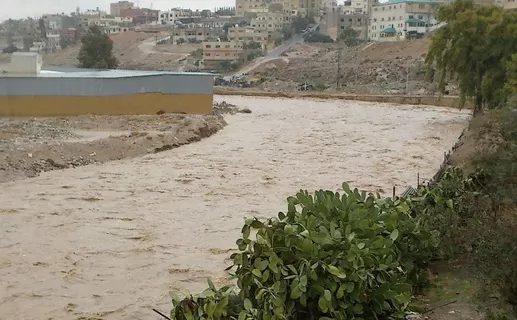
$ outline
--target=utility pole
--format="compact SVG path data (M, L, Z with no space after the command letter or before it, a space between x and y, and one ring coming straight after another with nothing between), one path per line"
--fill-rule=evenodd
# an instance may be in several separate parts
M359 50L360 52L359 46L356 46L357 49L356 54L356 61L355 76L355 80L356 86L358 85L358 81L359 65Z
M409 64L408 62L406 69L406 95L409 95Z
M341 49L342 48L338 47L337 58L337 67L336 84L336 91L340 90L339 89L340 70L341 54Z

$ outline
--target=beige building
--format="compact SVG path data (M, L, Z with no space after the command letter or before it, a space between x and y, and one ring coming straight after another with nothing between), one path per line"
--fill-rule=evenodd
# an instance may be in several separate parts
M255 29L263 30L264 29L268 31L268 32L281 31L286 23L283 12L265 12L263 13L257 13L256 18L251 19L250 26Z
M343 31L349 27L359 32L359 38L365 40L367 36L367 31L368 15L360 13L354 14L347 14L341 13L337 11L333 11L325 13L325 23L320 25L320 29L325 25L327 32L325 33L335 40L336 40Z
M191 42L216 41L220 38L222 33L224 32L222 28L213 28L198 26L190 26L192 27L180 28L173 28L172 39L171 39L173 43L177 43L178 41Z
M201 63L204 67L212 66L221 62L226 61L230 62L233 61L242 61L246 59L245 52L242 42L230 41L226 42L203 42L203 59Z
M265 29L255 28L247 26L248 27L230 27L228 30L228 38L230 41L243 42L249 43L250 42L256 42L261 44L264 50L269 42L274 41L274 36L275 32L269 31Z
M392 0L388 2L376 5L371 7L368 35L369 40L376 41L394 41L403 40L408 38L421 37L433 27L438 24L435 15L440 3L435 1L423 0Z
M110 15L117 17L121 15L121 11L124 10L131 9L134 7L134 3L133 2L125 1L121 1L114 3L110 3Z

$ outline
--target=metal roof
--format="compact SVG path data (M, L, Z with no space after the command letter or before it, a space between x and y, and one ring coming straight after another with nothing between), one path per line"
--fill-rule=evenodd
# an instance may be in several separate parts
M383 33L395 33L397 32L395 28L391 27L389 28L387 28L380 32Z
M42 72L37 76L42 77L50 77L73 78L116 78L139 77L146 77L164 75L172 75L195 76L214 76L209 73L183 72L176 72L154 71L126 70L93 70L78 69L81 71L64 72L49 70L41 70L47 72Z

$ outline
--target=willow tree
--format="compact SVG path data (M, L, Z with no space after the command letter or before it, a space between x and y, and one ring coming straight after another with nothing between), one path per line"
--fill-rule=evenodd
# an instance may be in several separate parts
M504 86L507 81L507 64L513 54L517 52L517 15L510 11L506 11L496 6L477 6L472 1L464 0L459 0L450 5L442 6L438 13L438 20L446 23L444 27L438 29L433 37L426 60L428 67L436 70L439 78L439 90L443 93L446 83L449 79L455 81L458 86L460 97L460 105L463 106L467 100L473 100L475 113L485 107L494 108L504 105L507 97L507 91Z

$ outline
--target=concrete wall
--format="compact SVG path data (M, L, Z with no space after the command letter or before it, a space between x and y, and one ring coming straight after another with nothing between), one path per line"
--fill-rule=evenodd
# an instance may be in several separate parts
M81 76L81 72L28 78L24 77L14 77L0 78L0 116L58 116L88 114L119 115L126 114L155 114L160 111L171 113L210 114L212 110L213 96L213 76L208 74L163 74L139 76L109 77Z
M217 88L213 92L218 95L229 95L252 96L274 97L279 98L305 98L328 99L360 101L386 103L400 104L419 105L441 106L445 107L458 108L460 100L458 96L416 96L394 95L379 95L357 94L328 93L316 92L301 93L299 92L272 92L245 90L234 90L223 88ZM472 109L471 103L466 103L464 108L468 109Z
M36 53L14 52L10 57L10 61L5 63L0 64L0 77L32 77L36 76L41 69L42 65L42 59L40 55Z

